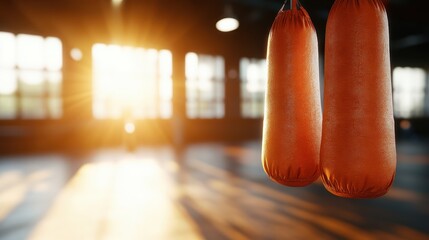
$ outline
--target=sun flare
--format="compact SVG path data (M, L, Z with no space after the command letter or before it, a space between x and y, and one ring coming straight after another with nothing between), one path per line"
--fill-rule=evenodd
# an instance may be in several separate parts
M93 85L95 102L94 105L94 116L101 118L109 117L118 118L130 114L136 117L155 117L158 115L162 117L167 117L171 115L171 106L164 109L160 106L171 105L172 93L172 55L170 51L166 50L145 49L114 45L95 44L92 51L93 57L93 77L94 81Z

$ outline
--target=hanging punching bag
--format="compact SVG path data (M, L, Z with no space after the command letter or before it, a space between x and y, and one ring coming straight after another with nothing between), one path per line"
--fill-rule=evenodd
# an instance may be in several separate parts
M392 102L388 26L386 11L382 0L336 0L329 14L326 32L325 61L325 80L323 126L321 150L321 178L328 191L338 196L352 198L371 198L383 195L387 192L393 181L395 175L396 159Z
M321 112L318 65L318 46L316 32L308 13L297 1L293 0L291 9L282 8L276 17L271 29L268 41L267 57L268 63L268 80L266 94L262 150L262 164L267 175L274 181L287 186L305 186L316 180L319 175L319 159L321 135Z

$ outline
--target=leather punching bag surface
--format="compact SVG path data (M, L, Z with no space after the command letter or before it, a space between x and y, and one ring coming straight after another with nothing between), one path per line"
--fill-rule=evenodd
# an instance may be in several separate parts
M321 178L327 190L338 196L352 198L371 198L383 195L387 192L394 179L396 166L396 157L391 87L391 78L389 48L388 23L385 7L382 0L336 0L329 14L326 32L324 108L321 153Z
M305 186L316 180L319 175L319 159L321 135L321 110L319 86L318 47L316 32L310 18L304 8L297 6L295 0L291 10L281 10L276 17L271 29L268 42L267 58L268 62L268 79L266 95L263 133L262 154L262 163L265 171L273 181L289 186Z

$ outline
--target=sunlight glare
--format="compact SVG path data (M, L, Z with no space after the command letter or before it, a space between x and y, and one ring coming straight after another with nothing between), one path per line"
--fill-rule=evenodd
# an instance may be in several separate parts
M162 77L166 77L168 78L172 77L172 65L173 67L172 60L172 55L170 51L166 50L161 50L159 53L159 60L160 74Z
M130 122L126 122L124 126L124 129L126 133L131 134L135 132L135 127L134 123Z
M426 73L424 69L418 68L400 67L396 67L393 71L393 95L395 115L399 117L409 118L409 117L421 114L423 114L424 110L424 100L426 84Z
M15 53L16 55L15 37L12 33L2 32L0 32L0 66L6 68L11 68L15 67L16 63L16 59Z
M247 72L247 81L248 79L246 86L247 90L252 93L260 91L260 89L258 85L259 71L259 69L257 65L253 63L251 63L248 65Z
M115 45L96 44L93 49L94 62L95 72L94 70L95 78L95 86L98 92L103 95L110 95L115 101L119 101L121 105L126 106L132 105L133 101L137 100L140 86L138 81L135 77L138 71L135 65L136 65L132 55L133 55L132 49L122 47Z
M16 74L15 70L0 70L0 95L7 95L14 94L17 90L17 83Z
M94 100L94 115L101 118L106 117L118 118L130 111L135 118L147 117L152 118L159 116L164 117L171 117L171 111L164 111L171 108L166 105L171 105L172 93L172 55L170 51L166 50L146 49L115 45L95 44L92 50L93 54Z
M19 78L23 84L24 83L30 85L40 85L45 81L43 72L31 70L23 70L19 72Z
M19 181L18 181L11 185L0 192L0 222L2 222L10 213L14 211L16 207L20 205L24 200L28 190L29 186L30 185L26 183L24 176L21 174L19 177Z
M17 37L17 58L19 67L25 69L40 70L44 68L44 50L45 42L43 37L39 36L23 34L19 34Z
M105 154L95 155L94 161L83 165L62 189L53 202L51 207L33 229L28 239L33 240L56 239L67 240L82 239L82 235L86 239L171 239L178 232L186 237L182 239L201 239L193 223L175 202L173 198L176 190L170 178L165 172L158 158L144 157L132 154L125 156L107 151ZM76 231L76 226L86 226ZM101 223L103 227L103 231L98 230ZM68 224L64 228L64 223Z
M48 70L53 71L57 71L61 70L63 62L62 61L62 45L61 41L57 38L53 37L49 37L45 39L45 48L44 55L45 65L47 69Z
M199 69L199 78L202 79L208 80L214 77L213 67L208 63L200 63L199 66L198 71Z
M196 79L198 76L198 56L196 53L190 52L192 53L187 53L185 58L186 64L186 78L189 79Z

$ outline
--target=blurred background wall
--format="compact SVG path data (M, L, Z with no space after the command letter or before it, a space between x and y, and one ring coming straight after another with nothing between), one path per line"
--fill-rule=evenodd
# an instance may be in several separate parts
M0 151L4 153L83 149L105 146L123 145L124 141L134 144L180 144L205 141L236 141L261 138L266 65L265 56L267 37L272 22L283 2L272 0L231 0L227 1L167 0L127 0L123 1L97 0L88 1L80 0L2 0L0 6ZM397 137L429 136L429 21L426 13L429 3L422 0L392 0L388 3L394 103ZM317 30L319 41L322 87L325 24L333 0L317 1L301 1L308 11ZM225 13L227 7L239 21L239 28L231 32L220 32L214 25Z

